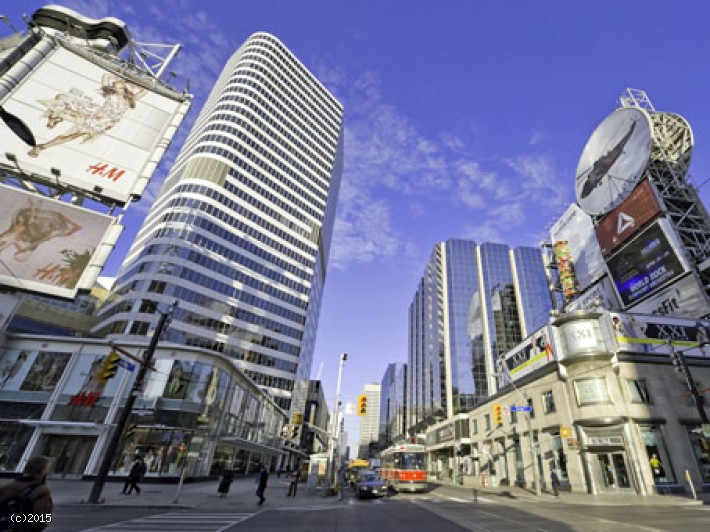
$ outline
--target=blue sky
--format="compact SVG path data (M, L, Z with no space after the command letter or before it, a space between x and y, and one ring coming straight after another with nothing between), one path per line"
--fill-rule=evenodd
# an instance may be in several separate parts
M352 404L366 383L380 381L388 362L407 360L407 310L434 243L454 237L519 245L537 245L553 222L574 199L574 176L580 154L592 130L616 107L618 98L628 86L645 90L658 110L680 114L692 124L696 149L690 170L697 185L710 176L710 77L707 72L709 6L703 0L549 1L460 0L426 1L166 0L57 1L91 17L115 16L127 22L136 41L184 44L173 68L179 89L188 77L195 104L142 201L127 212L127 227L103 274L114 275L210 88L226 60L253 31L267 31L281 39L345 106L346 162L313 370L314 377L321 367L329 404L333 403L340 352L349 353L343 377L342 400ZM48 2L19 1L3 3L0 11L21 28L20 13L30 13ZM353 441L360 428L356 416L348 416L345 423ZM700 193L707 204L709 186L703 186Z

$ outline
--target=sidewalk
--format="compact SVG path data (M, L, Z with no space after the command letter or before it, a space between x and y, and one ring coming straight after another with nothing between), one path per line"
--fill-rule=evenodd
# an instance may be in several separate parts
M710 493L697 493L698 500L694 500L690 494L682 495L655 495L641 496L625 493L603 494L595 495L584 493L561 492L558 498L551 493L544 491L538 497L533 489L522 488L515 486L504 486L481 488L457 484L453 482L444 480L434 481L429 480L430 493L466 499L473 501L479 498L502 502L506 500L558 502L563 504L580 505L649 506L688 506L710 504Z
M218 511L253 511L257 509L256 484L254 476L236 478L226 499L220 498L217 493L218 481L183 484L178 495L178 484L141 483L141 496L122 494L123 482L106 482L102 492L103 503L98 507L133 507L179 509L207 508ZM596 495L577 493L561 492L559 498L545 491L538 497L532 490L513 486L480 489L443 480L429 482L429 492L433 495L467 500L474 502L480 499L497 502L519 501L532 502L540 501L574 505L688 506L710 504L710 493L698 493L698 500L693 500L690 495L660 495L638 496L624 493ZM287 497L288 479L284 474L280 479L271 473L266 493L266 502L262 508L297 507L322 507L341 504L337 496L326 496L322 489L308 490L305 483L300 484L297 497ZM49 479L47 483L51 491L55 506L84 506L93 485L90 481Z
M218 481L189 483L183 484L178 493L178 484L163 484L139 483L141 494L122 495L123 482L108 482L104 485L101 496L103 500L99 507L137 507L179 509L208 507L212 509L227 511L253 511L257 509L256 484L256 476L235 478L227 498L220 498L217 492ZM311 505L315 506L335 504L339 502L337 496L326 496L321 489L308 491L305 484L299 484L297 497L287 497L288 487L288 479L284 474L279 479L275 474L271 474L265 495L266 501L262 508ZM48 479L47 484L51 491L55 506L87 505L86 501L93 486L92 481Z

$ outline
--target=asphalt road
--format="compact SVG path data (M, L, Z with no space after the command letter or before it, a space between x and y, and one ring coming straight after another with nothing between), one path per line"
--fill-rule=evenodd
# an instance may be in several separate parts
M296 500L288 504L259 507L231 512L224 506L212 509L205 507L193 510L166 510L142 508L104 508L60 507L56 509L49 532L75 532L83 530L198 532L328 532L387 532L542 531L614 531L621 530L635 532L661 530L691 532L705 530L710 522L710 506L675 507L571 505L550 501L481 500L475 503L454 497L444 497L432 494L395 495L385 499L359 500L348 493L341 504L330 503L302 505Z

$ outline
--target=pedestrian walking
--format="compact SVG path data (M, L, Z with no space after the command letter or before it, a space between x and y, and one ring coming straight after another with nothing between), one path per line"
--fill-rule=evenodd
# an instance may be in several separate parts
M297 466L293 473L292 473L287 496L296 496L297 492L298 483L300 482L301 474L301 469Z
M233 483L234 474L231 469L227 468L223 472L221 480L218 487L218 492L221 498L225 498L229 492L232 481Z
M264 495L268 480L268 473L265 466L261 464L257 479L258 484L256 494L259 499L257 505L262 505L265 501Z
M128 478L126 479L122 493L128 495L135 489L137 495L140 495L141 490L137 483L143 480L147 467L141 456L137 455L133 464L129 472Z
M551 480L551 484L553 491L555 497L559 497L559 491L560 481L556 471L552 470L550 476Z
M53 510L53 503L50 491L45 482L45 478L49 471L50 458L44 456L37 456L29 459L21 475L10 483L0 487L0 530L18 530L37 531L44 530L49 524ZM30 515L38 518L30 523L21 524L15 523L19 514L28 520Z

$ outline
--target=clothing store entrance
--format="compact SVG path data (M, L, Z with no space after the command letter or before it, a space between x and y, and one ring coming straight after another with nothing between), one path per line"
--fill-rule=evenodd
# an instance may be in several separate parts
M604 452L593 455L593 462L596 462L596 468L592 465L593 470L596 470L595 476L597 480L597 485L600 491L605 492L611 492L633 488L629 474L625 452L620 451L614 452Z
M63 435L45 435L43 444L40 448L43 450L40 454L53 458L50 465L50 478L81 478L85 471L87 463L96 442L96 437L91 436Z

